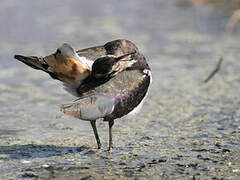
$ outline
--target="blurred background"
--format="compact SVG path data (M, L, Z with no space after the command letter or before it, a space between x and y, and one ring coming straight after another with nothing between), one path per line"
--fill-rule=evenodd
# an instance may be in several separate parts
M39 150L23 148L21 144L29 144L65 146L82 146L95 147L95 141L89 123L64 116L59 110L59 105L75 99L63 90L60 82L52 80L47 74L32 69L14 59L14 54L33 55L46 55L52 53L64 42L71 44L76 50L102 44L115 39L128 39L135 43L146 57L153 73L153 83L147 100L141 113L133 117L126 117L117 121L114 127L114 134L117 139L115 153L109 163L107 154L88 159L90 154L82 154L78 161L91 168L98 165L111 166L112 170L108 173L107 168L96 174L96 177L107 174L113 177L133 177L139 174L145 177L162 177L167 174L176 177L205 177L206 173L209 177L238 177L240 171L239 166L239 122L240 116L239 107L240 103L239 96L240 70L239 59L240 55L239 46L240 37L239 8L239 0L139 0L124 1L94 0L85 1L65 0L60 1L54 0L31 1L27 0L2 0L0 8L0 145L3 150L0 150L0 162L2 177L6 177L16 171L17 177L23 172L26 166L21 163L26 157L13 149L11 154L7 153L12 145L19 145L20 150L27 154L29 158L37 158L30 163L32 167L38 167L47 162L51 156L55 156L62 151L56 148L48 151L50 155L38 155ZM224 58L222 70L206 86L202 83L215 67L220 57ZM106 124L100 121L98 126L105 148L108 137ZM61 167L71 164L66 157L58 157L50 160L53 165L57 163ZM227 155L222 152L213 157L210 150L215 148L217 141L220 148L230 149ZM145 175L133 168L133 174L119 170L123 168L133 167L145 167ZM167 160L163 167L158 164L152 168L148 163L153 161L158 162L163 155ZM128 161L121 165L118 164L120 156L124 158L128 157ZM197 165L187 169L190 161ZM204 160L203 156L208 157L209 161ZM138 154L133 156L128 154ZM15 170L21 166L20 170ZM140 155L138 159L134 158ZM230 161L232 166L228 165Z

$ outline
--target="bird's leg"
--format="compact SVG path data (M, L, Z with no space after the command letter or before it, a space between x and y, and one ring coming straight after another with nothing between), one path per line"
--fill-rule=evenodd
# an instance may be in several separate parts
M97 141L98 149L102 148L101 147L101 144L98 134L96 126L96 120L91 120L90 123L91 121L91 125L93 129L96 141Z
M109 120L109 146L108 151L111 151L112 147L112 127L114 124L114 120Z

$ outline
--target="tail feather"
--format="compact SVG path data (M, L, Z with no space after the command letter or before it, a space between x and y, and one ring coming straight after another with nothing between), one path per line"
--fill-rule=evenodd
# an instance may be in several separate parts
M93 96L82 98L84 99L80 99L72 103L64 104L61 105L60 109L63 113L76 118L83 120L94 120L105 117L107 115L111 113L114 109L116 102L114 98L112 97L101 95L93 95Z

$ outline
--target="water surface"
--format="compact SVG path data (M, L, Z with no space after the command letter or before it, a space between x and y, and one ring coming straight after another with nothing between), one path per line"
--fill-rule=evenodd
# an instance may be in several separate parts
M178 0L167 1L161 0L127 1L123 2L102 0L80 1L67 0L61 1L26 1L9 0L1 2L0 13L0 20L1 24L0 33L0 171L0 179L32 178L47 179L77 179L81 178L92 179L116 179L121 178L164 179L174 178L189 179L230 178L237 179L240 175L240 144L239 137L240 105L239 90L240 86L239 39L238 35L230 35L225 32L225 26L230 15L231 9L225 10L209 5L187 8L178 5ZM45 55L52 52L64 42L71 44L76 50L105 43L111 40L123 38L133 41L147 58L152 69L153 81L150 92L141 112L136 116L128 116L116 121L113 129L114 137L114 148L112 153L107 153L108 131L107 124L99 120L97 125L103 145L103 150L97 150L95 141L90 123L82 121L63 115L59 110L59 105L75 99L63 90L60 82L50 79L47 74L32 69L13 59L13 54L38 55ZM224 58L222 70L207 84L201 83L215 67L220 56Z

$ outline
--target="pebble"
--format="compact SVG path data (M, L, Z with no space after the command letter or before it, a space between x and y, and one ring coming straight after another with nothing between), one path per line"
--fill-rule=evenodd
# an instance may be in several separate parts
M25 173L21 176L24 178L28 178L37 177L39 176L32 173Z
M31 163L31 161L25 160L20 161L24 164L26 164Z
M232 172L239 172L239 169L233 169Z
M42 165L43 168L48 168L50 166L47 164Z

